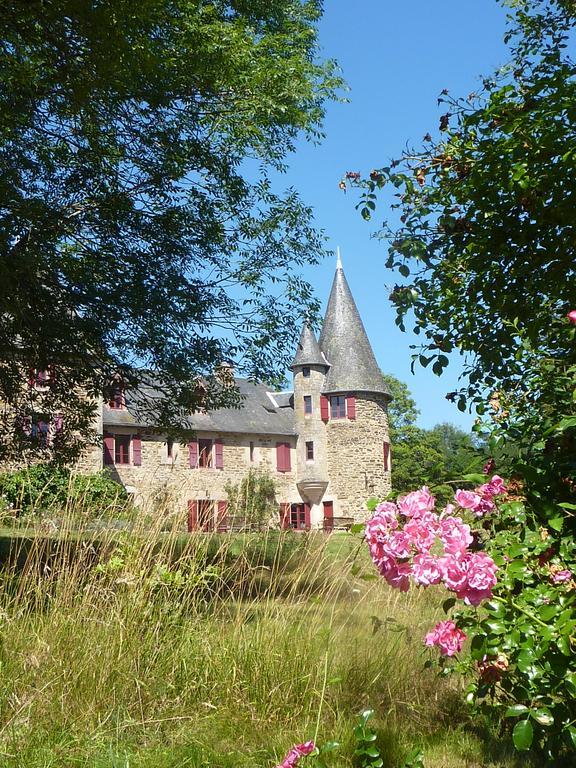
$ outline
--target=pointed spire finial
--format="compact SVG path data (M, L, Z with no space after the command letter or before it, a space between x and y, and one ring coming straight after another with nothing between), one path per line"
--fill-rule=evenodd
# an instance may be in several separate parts
M337 246L337 260L336 269L342 269L342 263L341 259L340 250L339 246Z

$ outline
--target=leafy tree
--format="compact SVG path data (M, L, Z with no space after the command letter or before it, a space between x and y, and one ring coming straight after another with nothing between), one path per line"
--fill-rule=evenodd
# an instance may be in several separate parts
M461 480L465 474L480 471L485 457L485 452L481 446L476 445L471 435L448 423L436 425L433 429L427 430L417 427L416 422L419 411L407 385L391 374L383 374L388 390L393 397L388 413L393 456L392 482L394 493L405 493L424 485L431 486L441 500L449 498L453 492L447 482Z
M408 426L414 425L420 413L416 403L411 394L407 384L401 381L391 374L382 373L388 391L393 398L388 407L388 419L391 435L395 435L398 430Z
M496 514L483 521L483 545L498 565L498 581L484 618L458 611L455 616L471 635L471 660L459 669L479 673L467 696L511 723L511 737L518 750L537 749L539 765L572 765L576 740L576 668L573 645L576 622L576 459L576 345L575 245L572 209L576 189L573 138L576 125L576 67L570 56L576 18L575 4L561 0L515 0L507 40L512 43L511 64L485 81L481 92L459 100L444 92L441 98L448 110L440 119L441 140L426 136L424 149L407 152L399 161L372 173L361 205L366 219L375 207L376 191L390 182L396 191L401 228L386 225L381 235L390 240L388 264L406 279L392 293L401 328L412 313L416 332L425 336L419 360L439 374L448 363L447 353L456 347L467 355L468 386L450 395L464 411L469 400L492 417L487 430L504 472L510 474L509 495Z
M317 62L316 24L321 10L318 0L225 1L153 0L137 4L115 0L79 3L68 0L16 0L0 7L0 113L0 398L24 414L62 413L65 417L59 443L79 448L78 432L86 433L92 414L89 399L118 384L141 388L152 379L160 384L147 413L158 425L174 425L184 411L234 401L234 388L222 386L213 372L222 359L236 359L244 375L270 378L282 371L286 349L291 349L296 317L317 308L309 286L300 277L300 267L321 257L323 241L311 226L311 213L292 188L282 197L271 191L269 172L281 170L298 134L317 139L325 102L340 85L332 63ZM56 372L43 395L22 391L23 373L51 368ZM3 421L0 456L20 455L25 445L7 437L22 436L21 424Z
M575 253L572 210L576 187L576 152L572 146L576 120L576 73L568 45L576 19L573 3L542 0L517 0L507 38L512 44L512 61L493 76L485 78L479 91L458 99L443 91L440 97L445 112L440 119L440 137L425 136L423 146L406 151L399 160L370 174L360 206L365 219L371 216L379 189L390 186L392 206L399 215L400 227L387 222L379 235L389 243L387 265L405 278L395 286L390 296L397 309L397 324L403 328L412 317L415 332L425 337L417 361L440 374L448 363L448 354L456 349L466 356L467 387L450 395L464 411L467 398L473 398L479 411L485 408L486 389L503 389L522 397L526 390L525 372L535 349L541 357L573 356L573 347L550 321L576 306Z

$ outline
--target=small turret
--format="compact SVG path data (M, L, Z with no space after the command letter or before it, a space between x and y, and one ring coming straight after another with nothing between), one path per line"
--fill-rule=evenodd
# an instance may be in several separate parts
M314 365L319 366L327 370L329 366L319 346L313 332L306 323L302 329L296 353L291 365L293 370L299 367L306 367Z

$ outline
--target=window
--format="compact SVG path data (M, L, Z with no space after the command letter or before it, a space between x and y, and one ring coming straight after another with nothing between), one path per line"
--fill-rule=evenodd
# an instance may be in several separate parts
M124 393L123 389L119 387L115 387L112 392L111 398L108 402L108 406L112 409L121 409L125 407L125 400Z
M249 445L249 459L250 463L254 463L255 459L255 449L254 442L251 441Z
M383 458L384 470L388 472L391 468L391 456L390 443L384 440L383 447Z
M141 466L142 460L142 443L140 435L120 434L115 434L105 433L103 444L103 456L105 465L124 465Z
M130 464L130 451L131 435L115 435L114 460L114 464Z
M339 395L335 396L330 396L330 415L332 419L345 418L346 416L346 397Z
M32 422L30 429L30 435L37 443L40 448L47 448L49 445L49 425L48 421L40 420L36 423Z
M169 459L173 459L174 449L174 442L173 438L169 437L168 437L166 442L166 446L167 458Z
M55 414L51 420L47 415L33 414L35 415L20 416L18 420L22 431L27 438L37 446L43 449L53 447L55 439L63 429L63 418L61 414Z
M224 469L224 448L222 439L218 438L216 439L204 439L194 440L188 443L189 455L189 466L191 469L202 468L214 468L220 470Z
M29 369L29 386L38 390L45 391L54 381L54 367L50 365L48 369Z
M198 466L202 468L208 468L213 466L212 456L212 452L213 442L211 439L198 439L198 445L199 457Z
M314 445L313 441L307 441L305 445L306 447L306 461L313 461L314 459Z
M305 415L309 415L312 414L312 396L310 395L304 395L304 411Z
M294 530L308 530L310 527L310 508L308 504L291 504L289 518L289 523L288 527Z
M310 370L311 370L309 366L304 366L302 370L302 373L303 377L307 378L310 377Z

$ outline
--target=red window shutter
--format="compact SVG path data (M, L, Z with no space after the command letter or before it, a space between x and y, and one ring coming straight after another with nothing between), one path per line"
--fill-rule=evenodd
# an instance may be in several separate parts
M321 395L320 400L321 420L325 422L329 421L329 403L328 399L325 395Z
M289 529L290 525L290 509L291 505L288 503L280 503L280 528L283 530Z
M192 441L188 443L189 453L189 467L193 469L198 467L198 440Z
M215 439L215 469L224 469L223 454L223 443L221 439Z
M354 395L350 395L346 397L346 403L347 415L348 419L352 420L356 420L356 399Z
M227 515L228 501L218 501L217 508L217 515L216 528L218 532L225 532L228 530L227 519Z
M324 531L329 532L333 530L334 524L334 516L333 501L323 501L324 517Z
M134 435L132 442L132 448L133 466L141 466L142 461L141 458L141 435Z
M114 436L105 432L104 439L103 455L104 461L104 465L114 465L114 457L115 445Z
M384 460L384 470L389 472L390 468L390 443L385 440L383 444Z
M310 510L311 512L310 504L306 503L305 502L304 509L304 516L305 530L310 530L311 526L311 519Z
M285 465L285 460L284 443L276 443L277 472L286 472Z
M285 458L284 461L285 471L291 471L291 448L289 443L284 443L284 454Z
M196 531L198 528L198 504L196 500L188 500L188 532Z

